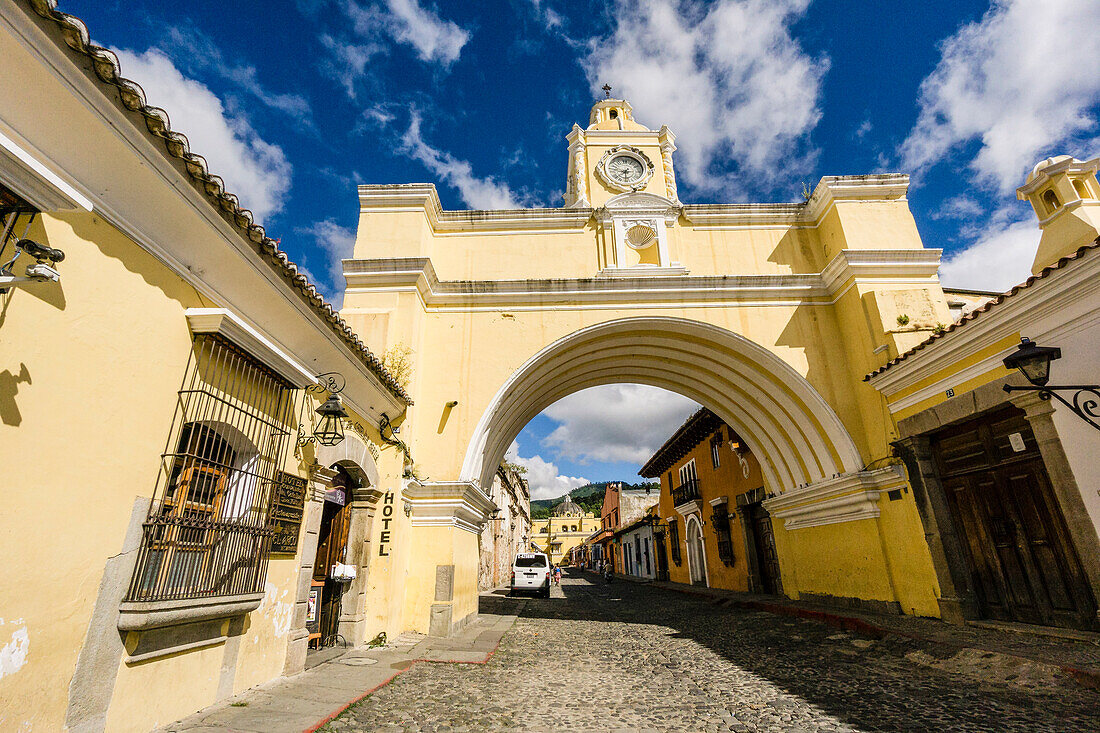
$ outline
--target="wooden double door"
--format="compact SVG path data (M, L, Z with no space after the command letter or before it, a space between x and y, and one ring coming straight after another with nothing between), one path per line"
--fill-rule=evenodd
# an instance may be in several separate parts
M782 589L778 559L770 514L758 502L745 506L745 525L750 535L749 540L756 558L758 587L759 592L775 595L780 594Z
M933 453L951 512L967 554L979 607L985 618L1046 625L1089 629L1094 628L1096 605L1072 543L1029 424L1020 409L1008 408L933 436Z

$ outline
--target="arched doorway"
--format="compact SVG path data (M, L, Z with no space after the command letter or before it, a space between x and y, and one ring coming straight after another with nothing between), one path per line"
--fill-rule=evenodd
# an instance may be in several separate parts
M691 583L695 585L707 586L708 582L706 565L705 546L701 523L697 516L692 515L686 519L686 541L690 575Z

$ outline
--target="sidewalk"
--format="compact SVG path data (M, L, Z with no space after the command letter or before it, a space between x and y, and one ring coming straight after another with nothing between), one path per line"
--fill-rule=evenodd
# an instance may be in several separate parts
M348 707L384 685L415 664L429 662L484 664L496 650L504 634L509 630L527 601L501 598L493 607L501 613L483 613L453 638L428 637L417 634L404 634L385 646L376 649L356 648L293 677L281 679L243 692L158 730L175 733L209 731L237 731L243 733L297 733L317 730Z
M784 598L658 581L653 586L710 599L717 605L758 611L819 621L834 627L880 639L892 635L937 644L955 651L961 657L980 657L994 665L996 656L1007 664L1024 661L1055 668L1085 686L1100 691L1100 634L1029 626L1025 624L989 623L954 625L935 619L902 615L877 614L796 601Z

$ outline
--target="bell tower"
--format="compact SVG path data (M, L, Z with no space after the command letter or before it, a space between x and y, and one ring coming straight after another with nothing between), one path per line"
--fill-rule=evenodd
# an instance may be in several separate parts
M675 136L666 125L655 131L636 122L629 101L610 97L610 87L605 85L606 98L591 107L587 129L575 124L567 137L569 156L565 204L567 208L595 208L601 276L616 277L685 274L686 270L674 259L672 232L683 210L677 192L673 159Z
M1100 165L1100 157L1083 163L1065 154L1043 160L1035 166L1024 185L1017 189L1017 199L1029 201L1037 214L1042 234L1032 269L1036 273L1094 240L1100 235L1100 187L1095 173Z
M610 98L607 86L608 97L596 103L591 109L587 129L575 124L567 137L569 152L565 206L572 208L598 208L613 196L630 192L645 192L664 197L678 205L672 153L676 150L675 135L664 125L657 132L639 124L634 118L632 107L627 100Z

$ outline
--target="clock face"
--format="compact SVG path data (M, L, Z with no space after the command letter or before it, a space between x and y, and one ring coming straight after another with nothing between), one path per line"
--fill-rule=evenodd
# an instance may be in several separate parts
M642 163L632 156L626 155L622 155L612 158L606 165L608 176L618 183L625 184L630 184L642 178L644 171Z

